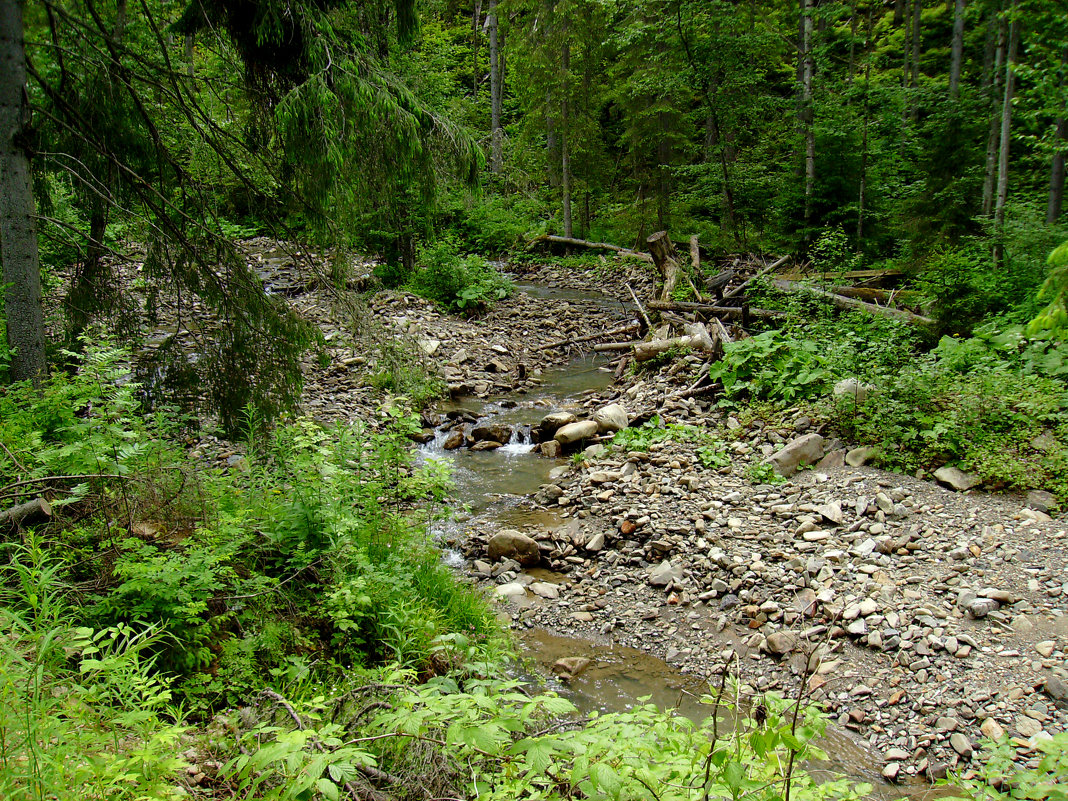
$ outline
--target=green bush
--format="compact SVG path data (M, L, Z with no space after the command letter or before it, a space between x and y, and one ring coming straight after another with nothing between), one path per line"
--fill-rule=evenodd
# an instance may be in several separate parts
M425 249L420 259L421 268L409 279L408 288L413 292L443 305L451 310L471 314L486 310L496 301L506 297L514 290L511 282L484 259L476 255L461 256L457 240L452 235L446 235Z
M842 430L858 441L878 443L883 465L902 470L932 469L951 462L976 472L989 488L1020 489L1045 488L1065 499L1068 486L1059 470L1068 436L1068 392L1064 378L1068 373L1068 345L1027 339L1019 327L1001 331L991 328L981 330L976 337L960 340L945 336L933 351L916 359L891 376L884 376L864 404L855 409L851 401L836 405L835 417ZM1041 435L1052 438L1053 446L1041 450L1034 444Z

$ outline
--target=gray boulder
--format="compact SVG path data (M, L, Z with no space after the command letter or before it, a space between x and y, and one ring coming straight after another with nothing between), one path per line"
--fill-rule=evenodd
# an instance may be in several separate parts
M594 436L598 433L598 424L592 420L587 420L579 422L571 423L562 427L554 434L554 440L564 447Z
M977 476L965 472L955 467L949 466L944 466L935 471L934 476L938 482L956 491L964 492L969 490L980 484L981 480Z
M767 462L773 465L777 472L784 477L789 477L795 474L801 466L814 464L822 458L824 449L824 440L821 435L814 433L809 433L794 439L777 452L768 458Z
M596 411L593 416L593 420L597 423L599 432L603 433L619 431L625 428L629 425L629 419L625 408L621 404L614 403L606 406Z
M538 543L530 537L518 531L510 529L502 529L489 539L488 546L488 554L491 560L496 561L504 559L512 559L524 566L532 566L537 564L541 557Z

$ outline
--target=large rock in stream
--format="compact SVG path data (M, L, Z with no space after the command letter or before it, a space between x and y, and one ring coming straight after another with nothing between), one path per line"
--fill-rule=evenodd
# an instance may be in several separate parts
M592 420L587 420L566 425L559 429L554 436L555 441L566 447L591 437L595 436L598 432L598 423Z
M516 530L508 529L502 529L490 538L488 545L488 554L491 560L498 561L505 559L512 559L524 566L533 566L539 563L541 557L538 543L532 538Z

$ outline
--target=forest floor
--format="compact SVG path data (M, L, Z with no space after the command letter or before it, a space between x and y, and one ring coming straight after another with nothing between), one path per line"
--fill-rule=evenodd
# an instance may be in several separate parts
M756 692L805 693L885 760L884 777L937 776L972 757L982 736L1010 735L1020 762L1037 760L1036 741L1068 728L1068 527L1014 496L952 491L929 481L832 459L781 484L753 483L745 471L801 434L822 430L802 409L784 410L762 418L742 410L728 415L706 397L669 397L692 385L706 362L692 354L639 373L626 371L610 389L584 397L588 415L609 403L622 403L632 419L656 412L662 424L692 426L708 436L671 435L639 451L608 450L583 460L561 461L552 481L523 503L554 521L522 532L539 541L544 563L560 577L551 592L514 562L490 563L484 545L498 526L482 522L469 530L465 548L470 573L497 594L514 626L636 647L697 676L712 679L728 662ZM380 292L370 300L370 312L384 332L413 341L455 394L499 399L536 388L541 369L567 361L577 349L544 347L557 340L578 338L618 325L624 309L583 298L560 299L519 292L473 322L446 313L406 292ZM293 296L293 306L322 326L331 357L326 365L307 362L304 410L321 419L374 420L386 403L382 390L367 384L368 357L335 307L314 292ZM627 297L624 279L543 268L529 280ZM707 468L701 450L712 437L723 445L731 463ZM825 430L828 453L866 443L841 443ZM629 277L642 298L649 295L639 267Z

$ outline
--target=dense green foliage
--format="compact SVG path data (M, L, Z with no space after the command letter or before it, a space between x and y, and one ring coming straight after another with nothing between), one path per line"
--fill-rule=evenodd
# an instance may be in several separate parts
M52 505L65 525L54 528L54 540L39 543L50 554L47 567L79 592L74 623L101 630L125 626L158 631L150 649L159 669L178 677L182 694L200 706L234 703L259 687L263 676L310 670L324 672L347 665L392 661L422 669L431 666L436 638L455 631L483 644L496 628L479 599L454 581L425 535L428 522L441 512L449 481L438 464L413 467L405 436L414 423L408 415L391 409L384 428L327 429L301 418L267 432L251 410L245 420L249 454L231 457L229 468L199 463L169 443L166 419L141 417L123 351L90 344L74 376L58 375L40 392L19 384L3 395L0 437L7 454L2 464L5 498L14 504L50 486L61 493Z

